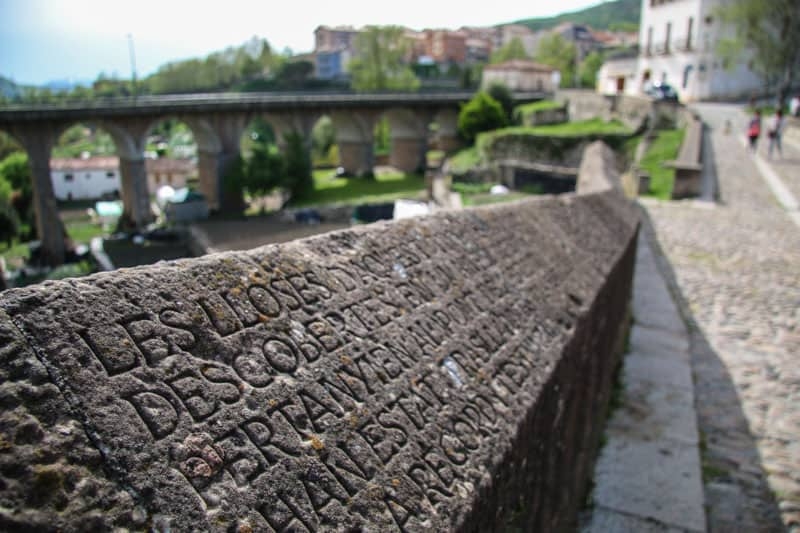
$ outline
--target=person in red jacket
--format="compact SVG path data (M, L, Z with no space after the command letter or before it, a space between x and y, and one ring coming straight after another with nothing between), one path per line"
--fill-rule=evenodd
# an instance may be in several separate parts
M761 130L761 114L760 110L756 109L753 116L750 120L748 127L747 134L749 141L750 150L755 153L757 149L757 145Z

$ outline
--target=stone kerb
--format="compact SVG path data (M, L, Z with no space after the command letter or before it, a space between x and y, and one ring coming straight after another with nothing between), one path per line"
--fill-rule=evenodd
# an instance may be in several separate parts
M595 193L538 198L517 203L355 228L286 244L114 272L4 292L0 298L0 334L13 341L1 350L3 375L12 377L0 385L0 467L0 525L5 529L48 526L65 530L128 528L181 531L362 530L369 531L496 531L515 515L524 530L562 530L572 522L589 474L608 398L617 345L629 298L638 221L635 209L613 189ZM36 403L46 389L49 409Z

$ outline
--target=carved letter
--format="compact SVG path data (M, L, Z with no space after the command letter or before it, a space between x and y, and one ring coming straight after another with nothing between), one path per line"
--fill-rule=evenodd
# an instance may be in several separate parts
M173 432L178 422L178 413L169 400L161 394L156 392L143 392L134 394L127 399L132 405L142 420L150 431L155 440L159 440L167 436Z

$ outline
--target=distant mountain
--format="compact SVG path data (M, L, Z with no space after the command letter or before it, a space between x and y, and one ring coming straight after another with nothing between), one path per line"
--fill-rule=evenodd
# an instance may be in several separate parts
M78 86L91 87L94 81L90 80L82 80L62 79L60 80L54 80L46 83L41 86L54 92L67 92Z
M535 31L553 27L564 22L570 22L588 25L597 30L620 29L630 30L639 25L640 20L641 0L615 0L606 2L578 11L561 14L553 17L522 19L514 23L527 26Z
M0 76L0 96L11 99L14 98L22 92L22 87L15 83L10 79Z

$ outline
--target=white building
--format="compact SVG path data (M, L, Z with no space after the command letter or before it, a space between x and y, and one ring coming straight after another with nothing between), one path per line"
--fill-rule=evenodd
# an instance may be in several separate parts
M487 66L483 69L482 78L482 88L487 88L496 83L504 85L512 91L537 91L552 92L556 87L553 74L557 71L551 67L526 60L513 60Z
M608 59L604 62L597 74L597 91L604 94L635 94L631 87L636 85L637 70L639 61L639 57L623 57L619 58Z
M650 83L664 82L670 84L678 93L681 100L685 102L699 100L744 97L754 91L761 92L765 87L761 77L752 71L749 55L744 53L734 65L726 65L715 54L719 39L733 35L734 29L721 23L714 10L727 2L723 0L642 0L639 43L640 51L636 72L635 83L625 84L625 92L629 94L641 94L644 87Z
M58 200L91 199L99 198L105 195L117 196L121 190L118 156L106 156L104 157L72 158L51 158L50 165L54 194Z
M121 181L119 167L119 158L115 156L98 156L96 157L70 158L54 158L50 159L51 177L55 195L58 200L97 199L106 196L118 196L121 192ZM196 174L196 164L193 160L164 158L153 159L147 158L145 162L149 193L154 194L162 186L169 185L175 189L185 187L189 179Z

